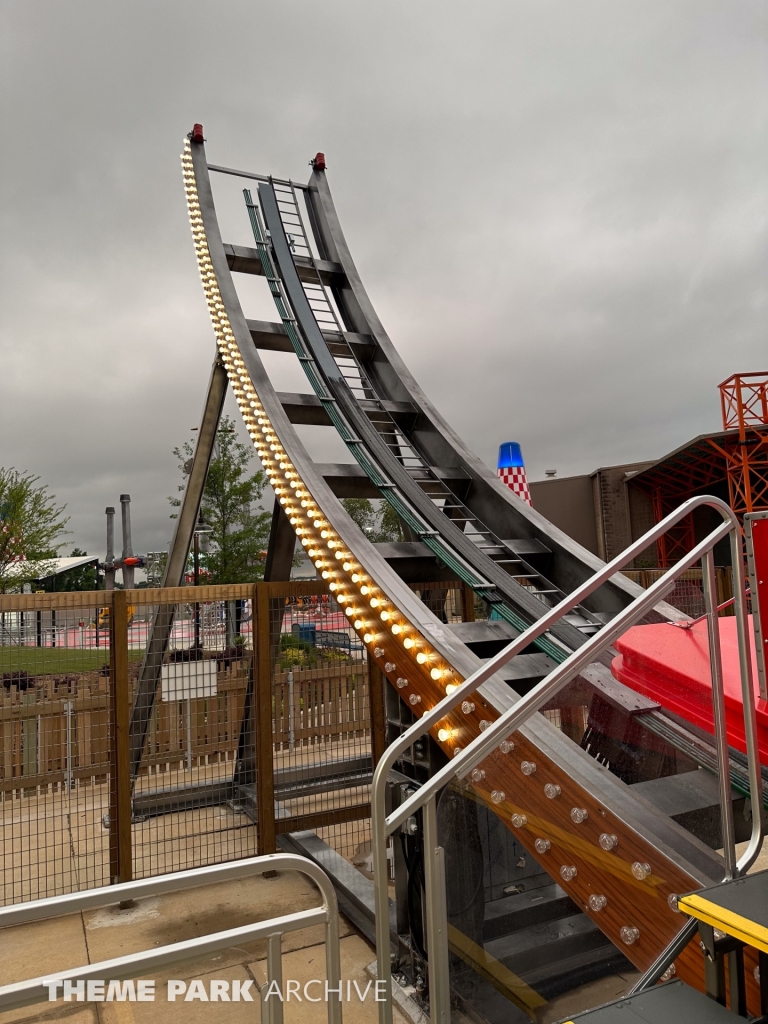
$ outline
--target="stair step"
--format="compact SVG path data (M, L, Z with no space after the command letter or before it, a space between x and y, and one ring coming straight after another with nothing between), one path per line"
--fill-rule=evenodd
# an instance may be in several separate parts
M709 1024L736 1024L741 1018L707 996L677 980L658 985L638 994L617 1000L592 1010L563 1019L560 1024L614 1024L620 1020L622 1024Z
M680 898L679 907L682 911L719 930L744 942L748 945L768 953L768 871L762 871L745 877L722 883Z

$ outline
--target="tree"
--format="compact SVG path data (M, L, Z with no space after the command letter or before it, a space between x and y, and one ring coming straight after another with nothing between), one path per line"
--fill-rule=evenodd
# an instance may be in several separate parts
M39 579L51 571L66 531L67 518L62 518L66 506L57 506L55 496L50 494L46 485L38 486L39 477L10 468L0 468L0 592L22 590L24 585Z
M342 504L347 512L359 527L373 543L395 542L403 540L403 532L401 522L394 509L385 501L379 501L377 509L369 499L359 498L342 499Z
M206 582L215 584L252 582L262 578L272 515L256 504L262 495L265 483L263 471L250 474L249 468L254 456L252 448L238 440L233 419L224 416L217 432L216 445L207 476L201 507L201 515L212 531L206 535L205 550L201 553L200 564ZM194 442L188 441L173 451L178 459L182 472L186 472L194 451ZM173 507L179 507L182 501L178 498L169 498ZM186 487L182 483L179 492Z

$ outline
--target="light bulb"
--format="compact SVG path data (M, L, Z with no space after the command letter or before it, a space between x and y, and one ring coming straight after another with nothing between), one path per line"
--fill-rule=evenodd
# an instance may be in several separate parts
M667 896L667 901L670 908L675 913L683 913L680 909L678 904L679 896L676 894L671 894Z
M453 734L453 730L444 728L438 729L438 738L440 742L446 742L451 738Z
M573 807L570 812L570 816L574 823L579 824L583 823L588 817L588 813L585 808Z
M471 714L475 710L475 706L473 702L466 700L462 702L461 707L462 712L466 714Z
M351 607L349 607L345 609L345 613L348 617L352 617L355 613L355 610Z
M431 668L430 675L433 680L439 680L444 672L439 668Z
M421 702L422 699L420 695L416 694L411 694L409 697L409 701L411 705L416 705Z
M416 656L417 663L424 664L428 659L428 655L423 652L418 652Z
M404 645L405 649L409 649L413 647L415 643L415 641L411 638L406 638L404 641Z
M358 619L356 619L354 623L354 629L359 630L363 628L365 624L362 620Z
M380 619L385 622L389 620L390 616L389 612L385 610L383 610L380 614Z
M535 841L534 846L537 853L543 854L549 851L551 847L551 841L547 839L543 838L537 838Z
M398 677L396 681L396 686L400 689L407 687L408 683L408 679L403 677Z
M374 650L374 656L378 658L383 657L385 653L384 649L378 645Z
M367 632L366 634L365 632L363 639L366 644L370 643L375 639L375 635L371 633Z
M363 585L360 589L361 594L364 596L368 595L370 593L370 589L368 585Z
M520 828L524 827L527 823L527 815L520 813L516 813L511 816L511 822L515 828Z
M395 671L396 667L395 663L389 661L385 663L384 669L387 674Z
M620 930L620 937L623 942L628 945L634 944L640 938L640 930L635 926L623 926Z
M514 750L514 742L505 739L500 743L499 747L500 753L507 754Z
M561 792L561 787L557 784L552 783L548 783L544 786L544 790L545 796L549 799L554 799L558 797Z
M445 691L446 695L450 695L452 693L457 689L457 685L453 683L448 683L445 687Z
M641 862L637 861L632 864L631 869L632 875L638 880L645 880L651 873L651 866L646 862Z
M560 869L560 874L563 879L568 882L573 880L577 875L577 868L573 865L563 865Z
M594 912L598 912L604 909L608 902L606 896L597 894L591 894L588 899L588 908Z
M491 793L491 799L494 804L498 804L502 803L505 799L505 792L501 790L493 790Z
M345 572L349 572L352 567L352 565L348 560L343 562L342 567Z
M375 608L379 606L380 602L379 598L373 597L370 601L370 606L371 608Z
M521 762L520 767L521 771L524 775L529 776L535 773L536 769L536 763L525 760Z
M485 771L480 768L475 768L470 772L469 777L472 782L478 783L485 779Z
M354 583L358 583L361 577L358 573L353 573L351 577L352 582Z
M598 840L599 846L606 852L613 850L618 844L618 838L615 834L605 833L601 833Z
M397 635L401 632L403 627L396 623L392 625L391 630L393 634L393 635Z

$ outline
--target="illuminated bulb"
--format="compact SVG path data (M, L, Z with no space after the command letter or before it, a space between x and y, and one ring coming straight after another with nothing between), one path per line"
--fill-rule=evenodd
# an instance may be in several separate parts
M428 659L428 655L423 652L419 652L416 656L417 663L424 664Z
M342 567L345 572L349 572L352 567L352 563L351 563L347 560L348 561L344 561Z
M548 783L544 786L544 790L545 796L549 799L554 799L558 797L561 793L561 789L559 785L552 783Z
M621 940L627 945L632 945L640 938L640 930L635 926L622 926L619 933Z
M457 685L452 683L448 683L445 687L445 691L446 695L450 695L452 693L457 689Z
M409 697L410 704L414 706L421 702L421 696L417 694L411 694Z
M330 535L329 531L325 529L322 529L320 535L322 539L327 539Z
M588 817L588 813L585 808L573 807L570 812L570 816L573 822L577 824L583 823Z
M349 599L346 594L337 594L336 598L337 602L341 604L346 603Z
M453 735L453 730L443 728L438 731L438 738L440 742L445 742L449 740Z
M321 575L323 579L327 579L329 578L331 574L328 570L324 570L321 574Z
M374 608L378 607L380 603L380 599L373 597L370 601L370 608Z
M361 595L365 596L370 593L370 589L368 585L363 585L360 589Z
M430 674L431 678L434 680L439 680L444 672L439 668L432 668Z
M359 630L363 628L365 624L362 620L358 619L356 619L354 623L354 629Z
M499 748L501 753L505 754L509 753L514 750L514 743L510 740L505 739L500 743Z
M397 635L401 632L403 627L396 623L392 625L391 630L393 634L393 635Z
M667 901L670 908L674 913L682 913L678 905L679 898L677 894L671 894L667 897Z
M337 546L337 542L333 540L328 540L327 545L328 549L332 550Z
M386 662L384 667L385 673L390 673L395 671L396 667L395 663L391 662Z
M355 572L355 573L352 574L351 579L353 583L357 583L359 582L361 578L359 574Z
M634 877L638 880L645 880L651 873L651 866L646 862L635 861L631 867L631 871Z
M407 687L408 683L408 679L403 677L398 677L396 681L396 686L400 689Z
M604 851L608 852L616 848L618 844L618 838L615 834L605 833L601 833L598 840L599 845Z
M520 828L524 827L527 823L527 815L520 813L516 813L511 816L511 822L515 828Z
M322 568L324 564L323 560L318 558L319 559L316 559L314 564L317 569L322 569Z
M365 632L363 639L366 644L370 643L375 639L375 635L371 633L367 632L366 634Z
M606 896L597 894L591 894L588 899L588 908L594 912L598 912L604 909L608 902Z
M335 558L338 560L342 560L344 556L342 552L340 551L336 551L335 554ZM329 546L330 548L330 543Z
M470 780L475 783L478 783L485 779L485 771L480 768L474 768L469 775Z
M521 762L520 767L521 771L524 775L529 776L535 773L536 769L535 763L530 761L525 760Z
M535 841L534 846L537 853L543 854L549 851L551 847L551 841L547 839L543 838L537 838Z
M493 803L497 805L501 803L505 800L505 792L500 790L493 790L491 793L491 799Z
M338 585L334 582L329 583L329 589L332 593L333 592L337 589Z
M389 620L391 614L387 611L385 610L380 613L380 619L385 622Z
M345 609L345 613L348 617L352 617L355 613L355 610L351 607L349 607Z
M462 712L466 714L471 714L475 709L475 704L470 701L466 700L462 702L461 707Z
M409 649L414 646L415 642L412 638L406 638L404 641L404 645L405 649ZM393 631L394 633L394 628Z
M573 880L577 875L577 868L573 865L563 865L560 869L560 874L563 879L568 882Z

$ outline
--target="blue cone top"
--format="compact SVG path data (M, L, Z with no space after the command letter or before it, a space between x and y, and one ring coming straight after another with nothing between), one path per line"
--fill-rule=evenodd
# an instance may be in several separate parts
M524 463L521 450L520 444L516 442L507 442L500 445L498 460L498 469L517 467L524 467Z

